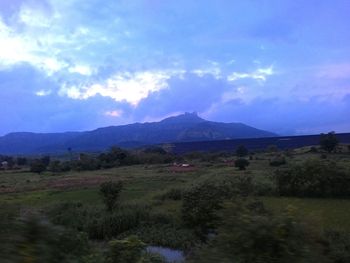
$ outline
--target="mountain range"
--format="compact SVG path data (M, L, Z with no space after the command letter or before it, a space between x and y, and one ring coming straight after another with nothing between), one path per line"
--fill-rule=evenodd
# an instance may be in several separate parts
M241 123L225 123L209 121L202 119L195 113L186 113L176 116L170 117L158 122L138 123L100 128L91 131L77 132L51 133L41 133L21 132L11 133L4 136L0 137L0 154L32 154L55 153L63 153L70 149L74 151L102 151L114 145L126 148L130 148L153 144L182 142L222 140L231 139L273 137L278 135L271 132L257 129Z

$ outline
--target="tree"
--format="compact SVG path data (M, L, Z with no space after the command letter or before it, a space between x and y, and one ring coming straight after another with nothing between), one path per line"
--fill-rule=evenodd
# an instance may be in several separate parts
M249 165L249 161L243 158L241 158L235 161L235 167L239 168L239 170L245 170L248 165Z
M42 172L46 170L46 166L43 161L42 159L36 159L32 161L30 167L30 171L36 173L40 174Z
M242 157L246 156L247 154L248 156L248 150L244 145L240 145L236 150L236 152L237 156Z
M105 182L100 185L100 194L102 195L103 201L106 206L107 211L111 212L116 207L119 197L121 191L123 187L122 182L116 182L108 181L110 182Z
M324 134L322 133L320 137L320 144L321 148L329 153L331 153L335 149L339 142L337 138L336 137L334 132L329 132L328 134Z

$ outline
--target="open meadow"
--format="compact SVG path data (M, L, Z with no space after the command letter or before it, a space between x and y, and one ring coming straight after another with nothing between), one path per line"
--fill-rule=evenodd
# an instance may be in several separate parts
M306 244L311 252L305 256L302 248L296 248L290 257L301 262L306 259L310 262L310 257L325 262L347 262L345 261L332 261L336 256L319 248L321 236L328 231L335 231L348 234L350 230L350 202L349 195L309 196L302 194L285 194L279 191L275 176L277 170L282 171L298 165L303 165L305 161L334 164L349 173L350 167L350 154L346 152L327 154L310 151L308 147L286 152L263 152L250 154L248 167L242 170L231 165L236 158L233 154L191 154L183 157L181 169L172 163L123 165L107 169L101 169L90 171L45 172L37 173L30 172L26 167L19 170L0 171L0 200L2 225L11 224L16 220L21 221L22 226L14 226L15 232L6 234L18 236L28 217L35 217L39 226L44 219L54 226L62 226L76 233L83 233L86 237L86 255L74 254L80 260L75 262L125 262L123 261L110 261L110 240L126 240L132 243L135 236L146 248L160 248L169 249L171 253L180 253L174 258L167 258L167 252L163 253L163 258L155 256L154 251L147 252L142 261L136 262L170 262L170 260L192 262L236 262L231 258L240 257L245 258L244 251L228 252L223 244L236 246L246 228L247 234L254 230L241 222L239 211L243 211L254 226L261 224L262 229L273 226L264 226L265 221L281 220L280 224L291 224L284 216L288 210L288 214L301 228L282 230L295 232L292 237L296 239L311 239L302 235L310 235L318 239ZM102 183L111 184L121 182L122 186L116 207L107 212L101 189ZM35 248L20 250L17 243L11 247L1 248L8 254L14 249L19 249L19 256L14 258L8 255L8 262L18 262L20 257L36 259ZM251 203L260 209L258 215L247 209ZM270 164L277 157L283 156L284 163L276 165ZM33 244L33 239L22 240L21 246ZM74 262L66 259L63 251L61 257L58 262ZM271 237L262 237L257 242L271 241ZM317 251L324 251L325 257L316 257ZM240 237L229 236L236 231L241 231ZM349 254L349 249L339 256L346 258ZM275 262L267 254L265 262ZM10 222L5 220L5 215L12 215ZM253 262L257 259L246 259L241 262ZM212 203L218 198L220 205ZM202 220L203 216L208 216L208 221ZM194 211L192 206L197 205L198 210ZM284 262L284 255L278 262ZM240 222L237 227L234 222ZM213 210L208 209L212 204ZM199 199L194 199L197 194Z

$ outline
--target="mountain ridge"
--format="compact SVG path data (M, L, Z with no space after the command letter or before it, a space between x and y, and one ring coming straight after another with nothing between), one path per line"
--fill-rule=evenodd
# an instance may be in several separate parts
M201 118L195 113L186 113L166 118L158 122L137 123L115 126L102 127L91 131L75 132L49 133L38 133L26 132L10 133L4 136L0 137L0 154L30 154L51 153L66 152L69 147L77 151L102 151L113 145L127 148L153 144L198 141L250 138L271 137L278 136L271 132L262 130L240 123L226 123L209 121Z

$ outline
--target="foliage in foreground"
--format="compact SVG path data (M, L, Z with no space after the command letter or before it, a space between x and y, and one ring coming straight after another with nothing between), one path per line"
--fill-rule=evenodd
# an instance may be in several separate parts
M276 171L274 178L276 183L278 194L285 196L312 197L350 197L350 172L343 169L332 162L313 160L308 160L301 164L291 166L290 168Z
M213 184L207 182L205 183L194 186L185 193L183 197L182 212L182 218L184 222L187 226L192 227L200 238L205 241L209 230L215 228L216 223L219 219L217 211L222 208L223 194L220 188Z
M103 201L106 207L107 211L111 212L118 204L118 201L120 193L123 187L122 181L116 182L108 181L110 182L105 182L100 185L100 193L102 196Z

